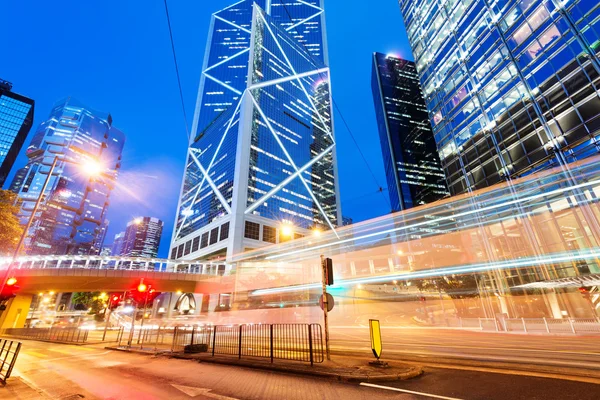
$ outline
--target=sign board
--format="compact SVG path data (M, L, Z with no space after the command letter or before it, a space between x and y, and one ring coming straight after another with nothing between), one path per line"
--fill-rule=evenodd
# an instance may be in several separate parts
M382 345L379 320L370 319L369 322L370 331L371 345L373 353L378 360L381 356L382 350Z
M327 311L329 312L333 309L334 305L334 299L332 295L328 293L326 293L327 299ZM319 299L319 305L321 309L324 309L323 295L321 295Z

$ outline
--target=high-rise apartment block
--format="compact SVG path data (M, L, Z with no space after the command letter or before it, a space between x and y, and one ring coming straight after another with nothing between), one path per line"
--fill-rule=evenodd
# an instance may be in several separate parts
M291 2L276 0L242 0L214 14L202 73L185 174L171 246L171 258L228 258L244 250L301 237L310 234L310 229L334 229L341 224L329 76L322 0Z
M599 152L597 137L600 132L600 100L597 89L600 82L600 25L597 2L586 0L563 1L549 0L512 0L492 2L480 0L450 1L399 0L414 55L440 156L448 180L450 192L454 194L491 185L511 177L521 176L537 170L565 164Z
M372 88L390 200L392 211L398 211L433 202L449 195L424 101L421 90L418 76L414 63L389 55L373 53Z
M48 119L40 124L27 150L28 164L18 171L10 188L22 199L21 214L23 223L29 218L53 164L55 168L42 195L41 204L29 234L30 239L26 246L28 254L98 254L101 236L105 234L105 220L110 195L116 181L121 162L121 155L125 139L124 134L113 126L111 115L95 111L69 97L54 106Z
M34 108L34 101L26 97L13 92L11 83L0 79L0 188L2 187L18 155L33 124Z
M136 257L157 258L163 227L163 221L157 218L151 217L138 217L128 223L125 232L117 235L114 242L112 255L118 255Z

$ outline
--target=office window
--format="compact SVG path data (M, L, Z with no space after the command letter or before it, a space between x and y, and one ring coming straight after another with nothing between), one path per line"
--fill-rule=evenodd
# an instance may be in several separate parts
M173 247L175 248L172 248L170 257L171 259L175 259L177 255L177 247Z
M177 258L179 258L183 256L184 246L184 244L180 244L182 245L179 245L177 253Z
M184 255L188 255L191 251L192 240L191 242L191 240L187 242L186 242L185 246Z
M212 245L218 242L219 230L218 226L217 228L212 229L210 232L210 245Z
M229 229L230 223L228 222L221 225L220 232L220 241L222 241L228 239L229 235Z
M248 221L246 221L245 224L245 232L244 237L247 238L255 240L259 240L260 238L260 224Z
M192 249L192 252L194 252L198 250L199 249L200 241L200 236L199 236L193 239Z
M201 241L201 248L206 248L208 245L209 234L208 232L204 232L206 233L202 234Z
M276 228L264 225L263 228L263 241L266 242L272 243L276 243Z

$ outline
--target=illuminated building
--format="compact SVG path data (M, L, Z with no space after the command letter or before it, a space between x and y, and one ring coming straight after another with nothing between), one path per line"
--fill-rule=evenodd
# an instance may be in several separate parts
M420 87L418 75L413 62L374 52L373 61L372 88L390 200L392 211L398 211L433 202L449 195L440 162Z
M111 247L111 255L121 255L123 248L124 242L125 232L120 232L114 236L113 243Z
M334 229L341 224L329 77L322 4L320 0L290 3L279 0L245 0L214 13L204 62L186 167L171 246L170 258L225 258L244 250L298 238L310 234L312 229Z
M115 236L115 245L119 239L121 241L119 253L111 253L113 255L133 256L151 258L156 258L157 256L163 228L163 221L157 218L151 217L139 217L129 222L124 233L118 240Z
M34 108L34 101L24 96L12 92L12 84L6 81L0 79L0 188L1 188L14 163L31 128L33 122Z
M28 254L98 254L99 236L104 234L104 225L110 194L116 182L125 138L124 134L113 126L111 115L95 111L73 99L69 98L55 104L48 119L40 124L27 150L28 163L16 175L11 187L21 199L21 222L25 223L33 209L55 159L57 163L43 196L41 206L29 232L30 239L26 246ZM90 170L89 166L95 166L95 171Z
M577 1L539 0L490 2L482 1L399 1L418 70L439 153L452 195L488 186L504 180L581 159L598 152L596 137L600 131L600 100L597 90L600 70L599 53L600 22L597 17L596 2L583 0Z

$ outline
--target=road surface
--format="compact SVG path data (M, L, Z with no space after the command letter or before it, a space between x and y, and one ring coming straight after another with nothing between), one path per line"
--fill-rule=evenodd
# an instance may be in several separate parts
M423 376L413 380L381 383L382 388L355 384L341 383L337 381L235 367L111 351L98 346L77 346L29 341L25 340L13 375L22 377L39 389L47 398L67 400L78 399L142 399L146 400L159 399L239 400L252 399L280 400L343 399L366 399L425 400L429 399L472 400L538 399L551 400L597 400L600 396L600 385L552 379L478 372L428 368ZM0 388L0 399L8 398L5 389Z

